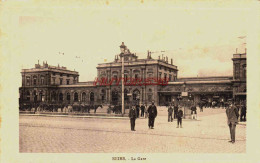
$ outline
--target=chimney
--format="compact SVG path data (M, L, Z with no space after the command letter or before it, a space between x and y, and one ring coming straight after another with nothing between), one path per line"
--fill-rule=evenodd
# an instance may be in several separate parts
M171 65L173 65L173 59L171 59Z
M149 59L149 49L147 52L147 59Z
M245 48L245 55L247 52L247 48Z
M168 64L168 57L166 55L166 61Z

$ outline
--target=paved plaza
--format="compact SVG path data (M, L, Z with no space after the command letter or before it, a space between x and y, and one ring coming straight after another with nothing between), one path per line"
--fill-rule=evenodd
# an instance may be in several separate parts
M92 118L58 117L20 115L19 142L19 148L20 152L31 152L62 153L153 153L172 152L177 153L181 152L192 153L246 153L246 124L238 124L236 130L236 144L228 143L230 137L226 119L225 109L204 109L204 112L198 112L198 120L183 120L183 128L176 128L177 122L168 122L167 117L167 107L158 107L158 116L155 121L155 129L148 129L148 119L140 118L136 120L136 131L130 131L130 122L128 118L114 119Z

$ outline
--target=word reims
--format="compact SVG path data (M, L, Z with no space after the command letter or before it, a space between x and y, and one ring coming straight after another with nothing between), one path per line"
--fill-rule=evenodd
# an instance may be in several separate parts
M168 85L169 79L167 78L163 78L165 79L159 78L150 77L148 78L143 78L145 79L139 78L111 78L110 80L106 78L102 78L100 79L96 78L93 84L94 86L99 85L105 86L114 85L114 84L117 85L122 84L119 82L123 81L125 86L136 86L153 85L164 85L162 86Z

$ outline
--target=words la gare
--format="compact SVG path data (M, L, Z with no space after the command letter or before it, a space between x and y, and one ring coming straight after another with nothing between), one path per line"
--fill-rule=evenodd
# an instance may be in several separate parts
M137 157L131 157L131 160L146 160L146 158L139 157L135 158Z

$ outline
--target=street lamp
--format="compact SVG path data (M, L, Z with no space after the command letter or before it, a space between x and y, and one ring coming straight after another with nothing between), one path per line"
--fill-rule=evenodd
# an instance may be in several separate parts
M124 43L123 41L121 46L120 47L121 53L120 56L121 54L122 65L121 78L123 81L124 77L124 55L126 47L124 44ZM124 103L124 83L122 80L122 96L121 94L122 100L121 99L122 102L122 114L126 113L125 112Z

